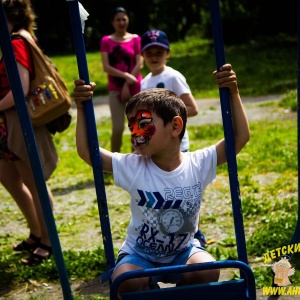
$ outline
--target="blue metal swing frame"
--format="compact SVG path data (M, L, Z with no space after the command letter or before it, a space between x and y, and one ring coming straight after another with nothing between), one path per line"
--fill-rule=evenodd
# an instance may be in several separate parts
M213 300L256 299L256 291L254 275L248 264L239 186L231 115L229 93L228 89L224 89L219 90L220 94L226 152L227 156L231 195L238 254L238 260L227 260L207 263L169 267L154 268L128 272L120 275L111 283L110 276L115 265L114 254L104 184L102 177L101 159L99 156L99 147L97 137L94 112L92 101L87 101L84 105L92 162L94 173L98 198L98 204L106 258L107 267L107 271L101 275L102 282L109 280L110 284L110 300L117 300L117 292L120 285L128 279L142 277L174 273L191 272L201 270L231 268L240 269L240 279L227 281L191 285L157 289L153 289L122 294L122 300L151 299L155 296L157 300L172 297L172 299L182 299L187 296L191 299L211 299ZM89 79L86 59L84 42L81 25L78 0L67 0L69 6L71 18L74 41L80 78L89 84ZM219 0L210 0L211 15L217 66L218 71L225 62L220 11Z
M159 289L122 294L123 299L150 299L154 296L158 299L169 297L180 299L187 296L191 299L210 299L214 300L237 299L256 299L255 279L252 270L248 265L242 214L235 153L232 147L234 145L231 121L229 96L227 89L220 89L221 105L229 175L238 254L238 260L227 260L210 263L159 268L128 272L119 276L111 285L111 299L117 299L117 289L123 281L132 278L162 274L177 273L209 269L238 268L241 272L241 279L235 280ZM8 76L11 83L17 110L36 183L41 200L42 207L52 247L64 296L64 299L73 299L60 245L44 180L43 174L30 120L25 103L25 99L12 49L2 4L0 4L0 43L5 61L8 66ZM104 185L101 161L98 150L99 149L92 100L85 104L85 113L87 117L87 124L97 196L102 233L107 265L107 274L115 267L115 261ZM78 0L67 0L69 5L73 28L72 26L80 77L89 83L89 79L79 13ZM219 0L210 0L211 14L217 65L218 70L225 62ZM300 222L300 197L298 197L298 220L296 228L290 243L299 242ZM298 90L300 85L299 58L300 0L298 0ZM298 92L298 115L300 107L299 102L300 97ZM298 163L300 156L298 135ZM300 122L298 117L298 134L300 129ZM298 171L298 184L300 179Z
M120 275L111 285L111 300L117 299L117 291L121 283L130 278L141 277L163 274L180 273L190 271L206 270L211 269L235 268L240 270L241 276L240 280L234 280L187 286L176 287L126 293L122 295L122 299L128 299L132 300L137 299L150 299L154 296L158 299L164 299L168 296L174 299L182 299L187 296L190 299L200 299L199 294L204 299L224 300L227 299L256 299L256 289L254 275L248 264L241 203L235 150L231 114L229 93L228 89L219 89L225 142L228 165L228 170L232 202L232 207L234 219L234 224L237 244L238 260L234 261L227 260L208 263L151 269L130 272ZM225 58L222 33L222 27L219 0L210 0L210 7L217 68L219 70L221 66L225 64Z

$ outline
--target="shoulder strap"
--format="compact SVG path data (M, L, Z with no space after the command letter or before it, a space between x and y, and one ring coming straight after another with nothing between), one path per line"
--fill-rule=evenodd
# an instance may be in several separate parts
M37 77L42 76L46 74L54 79L59 88L67 93L68 93L67 87L65 82L59 73L56 67L47 55L45 55L41 49L32 38L32 37L27 34L25 32L20 31L12 34L12 39L14 36L18 36L24 39L30 47L32 55L32 59L34 67L34 76L33 80ZM70 103L71 103L71 98L69 99ZM69 95L68 98L70 97Z
M33 67L31 75L30 73L30 78L31 80L34 79L35 75L35 68L34 61L34 57L33 57L35 52L33 48L35 47L34 44L36 42L31 39L28 32L28 35L21 31L17 32L15 32L11 34L11 40L19 40L21 39L25 41L30 49L31 54L32 58L32 67Z
M25 33L21 31L13 33L12 33L11 37L13 38L11 39L17 38L21 38L25 40L34 50L35 51L42 57L46 56L37 44L33 39L33 38L29 36Z
M33 38L24 32L23 31L19 31L19 32L12 33L11 37L14 38L21 38L25 40L29 46L31 50L33 63L34 65L34 73L35 73L39 70L36 70L35 65L35 64L39 64L38 65L37 67L41 69L46 73L46 69L50 72L55 79L60 78L57 80L61 80L56 67L47 55L45 55L41 49L33 39Z

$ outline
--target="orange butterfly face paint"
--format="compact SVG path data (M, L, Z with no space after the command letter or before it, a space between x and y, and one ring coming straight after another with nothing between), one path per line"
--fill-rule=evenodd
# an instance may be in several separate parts
M128 127L131 132L131 141L135 148L141 144L148 144L155 131L155 127L152 121L154 121L150 112L145 110L141 110L136 113L135 117L130 118L130 119L128 123Z

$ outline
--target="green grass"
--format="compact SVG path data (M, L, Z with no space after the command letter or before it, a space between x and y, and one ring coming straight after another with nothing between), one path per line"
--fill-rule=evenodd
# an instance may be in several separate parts
M286 47L282 50L282 45L274 43L270 46L261 44L257 45L250 44L232 47L226 47L226 42L225 47L226 62L231 63L238 76L239 86L240 91L243 96L258 96L274 94L282 94L289 90L294 90L297 86L297 47L295 42L295 47ZM216 69L216 61L212 42L195 38L188 38L186 42L171 43L171 54L168 65L180 71L186 78L195 98L209 98L218 97L218 92L211 72ZM86 55L90 77L90 81L94 81L97 85L95 95L103 95L107 93L107 75L103 71L100 52L86 53ZM69 91L72 92L74 79L79 77L75 54L71 55L60 57L50 57L58 68L62 76L66 81ZM145 65L141 73L145 76L149 71ZM284 67L281 66L284 61Z
M272 275L269 266L262 266L263 255L271 250L287 244L292 236L296 224L298 199L297 172L297 126L295 118L273 121L266 120L250 123L251 139L237 158L247 246L251 265L254 269L257 287L269 286ZM92 171L77 155L75 143L75 119L68 130L54 137L59 156L60 162L49 183L55 197L55 218L67 269L71 280L97 277L105 268L104 253L100 230L98 209ZM296 80L294 49L286 49L285 53L272 49L251 52L251 48L228 49L228 61L232 62L238 74L241 93L249 96L271 94L284 94L280 106L293 111L297 107L295 90ZM0 225L4 231L0 235L0 286L14 285L31 280L59 281L53 257L36 268L26 268L20 264L20 256L12 253L11 246L15 241L23 239L24 235L15 233L6 229L11 223L24 228L24 234L27 233L22 215L9 195L0 186L0 198L4 200L0 212ZM204 210L201 219L207 238L215 238L216 242L211 244L207 249L218 259L236 259L235 238L232 221L227 166L219 167L217 181L207 189L203 202ZM186 44L173 44L170 64L184 73L196 97L209 98L218 96L214 81L209 75L214 68L214 59L209 42L193 40ZM127 194L113 186L112 176L104 174L105 187L110 210L111 226L116 252L124 239L129 220L129 203ZM203 147L215 142L223 136L222 125L217 125L189 126L189 133L192 150ZM96 81L98 94L106 94L106 76L102 71L99 53L87 53L91 81ZM66 80L70 91L73 87L73 80L77 77L76 60L73 56L52 58ZM103 118L96 123L100 146L109 149L111 124L109 118ZM296 270L293 280L296 285L300 283L300 264L295 255L292 263ZM122 152L130 152L129 134L124 134ZM206 201L214 201L213 209L206 210ZM90 228L99 232L89 238ZM95 295L93 299L106 299L99 295ZM278 104L269 103L272 107ZM83 299L77 295L75 299Z
M284 122L259 122L251 123L251 140L237 158L239 171L247 246L250 257L263 257L264 253L287 244L295 229L297 208L297 154L296 129L295 118ZM85 189L92 188L93 175L90 168L85 165L77 156L74 143L75 127L74 122L68 130L61 134L54 136L60 159L60 163L51 180L50 184L56 196L56 201L60 202L59 194L63 194L75 189L79 193L88 195ZM58 280L56 268L53 259L35 268L27 268L20 265L18 256L11 253L10 246L17 238L12 232L7 236L0 235L0 241L3 246L0 250L0 262L1 278L5 278L5 282L22 282L33 278L37 279ZM207 216L203 214L202 220L204 228L217 226L222 229L229 228L226 236L208 248L219 259L236 259L235 241L232 224L228 224L228 217L231 213L229 192L227 187L217 183L217 187L211 187L209 193L216 188L224 207L224 211L216 210L214 215ZM64 250L64 257L70 278L75 279L97 276L105 268L104 255L102 246L76 251L76 245L74 249ZM64 212L56 213L57 228L62 240L72 238L90 226L99 226L99 220L97 204L95 197L85 213L71 216ZM129 219L128 210L128 202L121 200L121 194L114 190L111 176L105 176L106 188L109 194L109 202L112 224L113 237L120 243L124 238ZM188 128L193 150L213 143L223 136L222 126L217 125L192 126ZM105 119L97 124L100 143L109 148L107 132L110 126L109 120ZM14 210L12 200L7 199L10 204L0 212L0 219L4 222L11 218L13 211L17 218L21 218L20 213ZM262 274L265 270L258 270L257 276L266 280L258 279L258 287L264 284L270 279ZM75 199L67 205L71 211L70 205L84 205L86 201ZM219 169L218 176L226 178L228 170L224 167ZM0 189L0 197L5 198L5 191ZM129 135L124 135L124 140L129 139ZM114 199L115 194L119 199ZM215 235L211 233L207 237Z

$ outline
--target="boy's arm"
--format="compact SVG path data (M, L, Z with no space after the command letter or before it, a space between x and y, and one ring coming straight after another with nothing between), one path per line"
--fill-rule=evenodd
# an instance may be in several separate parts
M76 87L73 89L74 95L74 100L76 104L77 108L76 138L76 145L78 154L88 165L92 166L92 163L90 155L86 124L85 115L83 107L83 102L89 100L93 94L95 86L94 82L89 85L85 85L83 80L78 79L74 81ZM104 149L100 148L100 152L102 163L102 168L103 172L112 173L112 153Z
M250 133L248 121L241 99L239 94L236 75L232 68L230 64L226 64L220 68L220 72L213 71L213 74L220 89L221 88L225 87L229 88L231 111L233 127L235 146L235 151L237 155L242 149L248 141L250 137ZM216 144L217 156L217 165L223 164L227 162L225 146L225 140L223 139Z
M198 107L196 102L192 94L191 94L185 93L187 94L182 94L180 97L183 102L185 103L187 110L187 116L189 117L196 116L198 113Z

